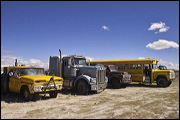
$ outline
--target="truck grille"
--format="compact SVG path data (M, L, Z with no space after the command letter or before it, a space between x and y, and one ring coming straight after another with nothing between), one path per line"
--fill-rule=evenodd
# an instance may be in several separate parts
M106 71L104 70L97 70L97 78L96 76L97 80L97 83L105 83L105 81Z

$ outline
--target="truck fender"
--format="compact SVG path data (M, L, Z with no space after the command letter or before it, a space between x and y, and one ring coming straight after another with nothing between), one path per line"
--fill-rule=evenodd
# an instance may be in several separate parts
M22 85L20 89L20 93L22 94L24 88L27 87L30 91L31 94L35 94L34 93L31 89L33 89L31 84L27 85Z
M121 81L119 82L122 82L122 78L116 77L118 76L114 76L110 78L108 82L110 82L114 79L117 79Z
M87 75L81 75L79 76L78 76L74 82L74 86L76 86L77 81L81 79L85 80L90 86L90 78L92 78Z
M163 78L167 79L166 76L162 75L158 75L155 80L156 81L161 78Z

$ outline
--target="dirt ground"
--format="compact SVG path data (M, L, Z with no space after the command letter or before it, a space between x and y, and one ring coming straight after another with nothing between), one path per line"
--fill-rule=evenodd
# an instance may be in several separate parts
M102 92L97 94L93 93L89 95L77 95L71 91L65 90L59 93L57 98L49 98L48 95L44 98L35 102L24 102L23 98L20 97L16 94L1 95L1 119L179 119L179 73L180 72L176 73L176 78L170 86L166 88L161 88L157 87L155 83L151 85L145 85L133 83L127 86L126 88L118 89L107 88Z

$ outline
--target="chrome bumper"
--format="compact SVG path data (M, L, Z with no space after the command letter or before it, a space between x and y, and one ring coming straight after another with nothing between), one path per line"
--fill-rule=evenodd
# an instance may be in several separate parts
M103 83L101 84L97 84L91 85L91 90L94 91L100 92L104 90L107 86L107 83Z
M122 83L131 83L132 81L132 79L128 79L124 78L123 80L122 78Z

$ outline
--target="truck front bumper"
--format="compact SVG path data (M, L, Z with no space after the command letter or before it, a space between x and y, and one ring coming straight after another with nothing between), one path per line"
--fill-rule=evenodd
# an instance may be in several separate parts
M91 85L91 90L94 91L101 92L107 87L107 83L104 83L100 84L95 84Z
M123 84L127 84L132 82L132 80L130 79L125 79L125 77L122 81Z
M169 80L171 81L170 82L174 81L176 79L174 78Z

